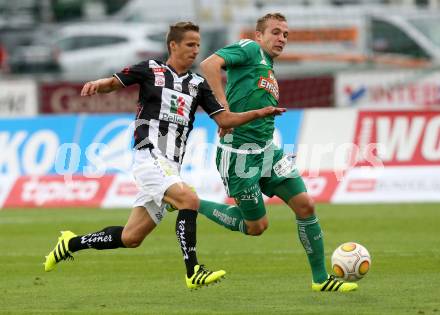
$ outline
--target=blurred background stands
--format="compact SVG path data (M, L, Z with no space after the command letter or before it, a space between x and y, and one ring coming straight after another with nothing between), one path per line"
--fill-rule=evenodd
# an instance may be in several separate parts
M275 67L280 87L281 103L288 107L330 107L356 103L362 94L361 86L386 78L386 86L374 95L392 98L392 93L399 93L420 84L428 100L416 101L427 105L440 102L435 94L438 65L440 58L440 0L397 0L393 1L331 0L237 0L167 0L157 1L129 0L40 0L22 0L12 1L0 0L0 84L19 79L32 80L37 87L38 111L49 108L61 108L78 88L84 81L110 75L128 65L150 58L163 59L168 55L164 42L168 24L181 20L193 20L202 26L202 48L194 70L200 61L221 47L245 37L252 37L256 19L268 12L279 11L286 15L289 23L289 42ZM128 105L110 106L112 110L127 110ZM75 111L87 110L87 106L75 106ZM348 78L362 84L351 86ZM105 110L95 104L92 111ZM55 91L63 86L61 98ZM57 105L42 103L54 100ZM114 95L109 98L119 99Z

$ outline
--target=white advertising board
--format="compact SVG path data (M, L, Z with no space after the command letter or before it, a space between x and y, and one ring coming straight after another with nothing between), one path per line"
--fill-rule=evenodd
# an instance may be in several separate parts
M342 182L340 182L332 199L332 202L339 203L351 203L392 202L436 202L440 201L440 167L408 167L391 167L377 168L361 167L352 169L347 172Z
M9 80L7 81L0 81L0 117L12 117L33 116L37 114L38 110L37 83L31 80Z
M336 76L335 81L335 93L336 99L335 104L339 107L354 107L374 109L440 109L440 72L424 71L393 71L388 72L378 71L371 71L351 73L341 73Z

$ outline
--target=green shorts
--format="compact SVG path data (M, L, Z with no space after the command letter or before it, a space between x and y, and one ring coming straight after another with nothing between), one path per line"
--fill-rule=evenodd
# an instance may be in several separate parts
M286 180L289 184L289 196L279 196L284 200L303 192L306 192L306 188L302 179L297 170L292 156L284 154L282 150L272 144L262 152L259 151L250 153L245 151L222 147L217 147L216 164L227 192L229 196L238 199L241 194L246 191L253 190L253 195L257 196L256 186L265 195L271 197L277 195L277 187ZM261 214L254 213L253 217L262 217ZM246 195L250 195L248 191Z

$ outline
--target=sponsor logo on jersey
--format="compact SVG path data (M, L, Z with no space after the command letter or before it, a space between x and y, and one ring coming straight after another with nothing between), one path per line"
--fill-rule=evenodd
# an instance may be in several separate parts
M162 87L166 86L165 85L165 80L164 76L156 76L155 79L155 86Z
M259 199L262 193L258 185L256 184L249 187L247 188L238 195L235 199L236 202L239 206L241 202L246 201L252 201L256 204L258 204Z
M189 123L188 122L185 118L176 114L168 113L161 113L160 116L160 120L162 120L174 123L185 126L188 126Z
M279 99L279 90L277 82L272 71L270 70L269 69L268 76L269 77L265 77L261 76L258 82L258 88L260 88L264 89L268 92L277 100Z
M167 71L166 68L162 67L155 67L154 69L153 67L153 72L156 73L163 73Z
M196 97L198 92L198 86L195 84L189 83L188 86L190 95L193 97Z
M181 125L187 126L188 122L184 116L184 111L186 103L184 98L182 96L178 96L173 94L172 96L171 94L170 107L170 111L169 113L163 112L161 114L160 119L163 120Z
M159 116L159 120L163 120L180 125L188 126L190 121L189 117L191 109L191 106L193 99L190 95L178 92L177 91L165 88L162 91L162 103Z
M155 86L162 87L166 86L165 85L165 79L164 72L166 72L166 68L160 67L153 67L152 70L154 74L155 78Z
M184 116L185 100L182 96L171 95L171 100L170 104L171 104L170 112L176 114L181 115L179 116Z
M192 101L192 96L188 95L169 89L164 88L163 90L161 111L158 119L185 126L188 126L190 121L189 116L190 112L190 108Z

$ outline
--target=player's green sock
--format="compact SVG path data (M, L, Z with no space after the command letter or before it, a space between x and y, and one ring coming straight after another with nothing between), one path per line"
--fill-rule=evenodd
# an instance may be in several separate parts
M202 214L212 221L218 224L223 226L228 229L234 231L239 231L247 235L246 225L243 218L239 207L230 205L213 202L204 200L200 200L200 207L198 212Z
M303 246L307 254L310 266L311 266L313 277L313 283L321 283L326 280L327 280L328 276L325 265L325 260L323 238L323 234L317 218L314 215L310 217L305 219L297 218L298 235Z

